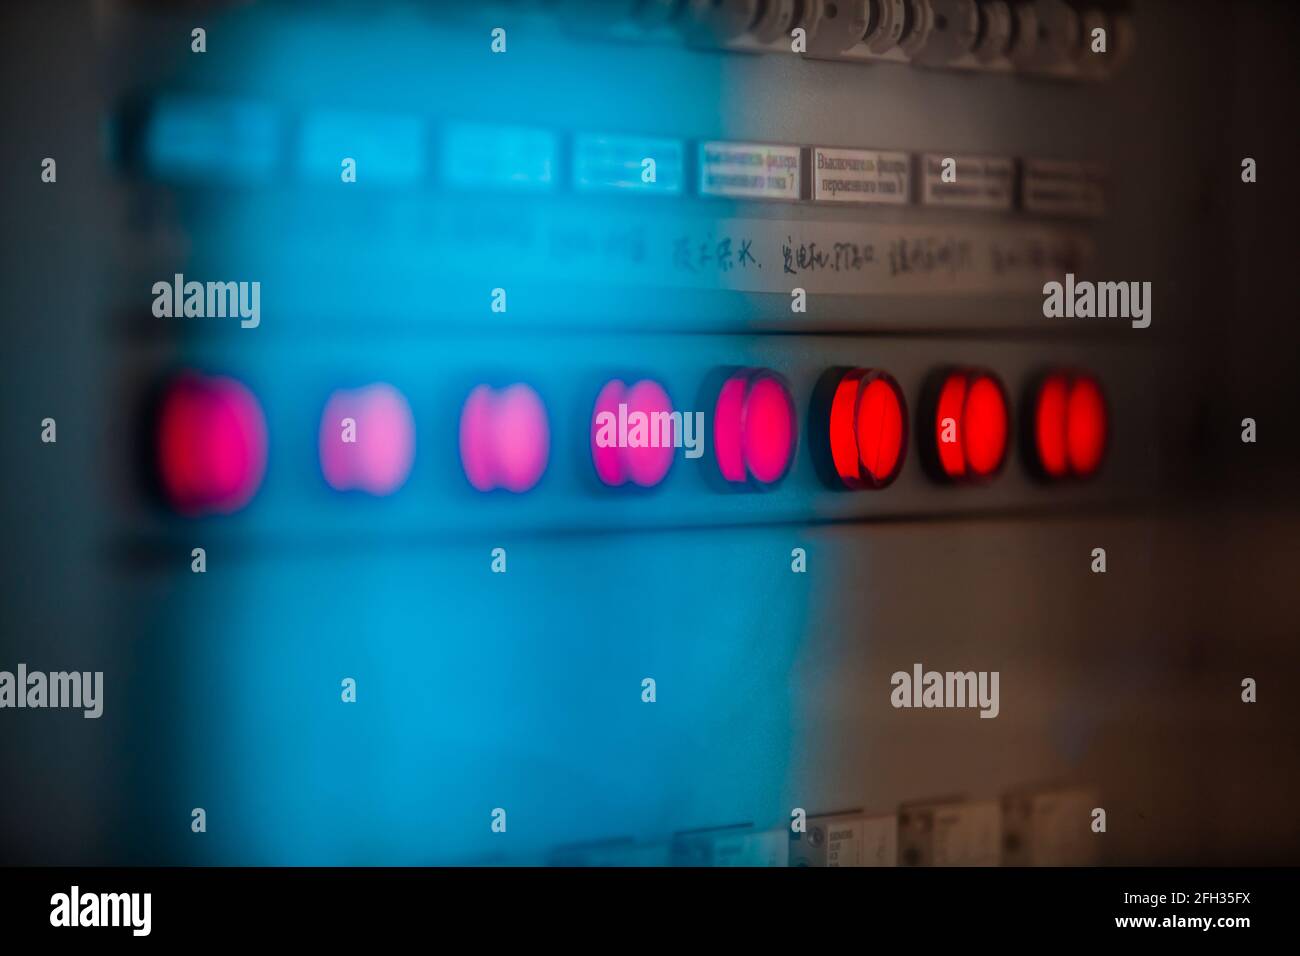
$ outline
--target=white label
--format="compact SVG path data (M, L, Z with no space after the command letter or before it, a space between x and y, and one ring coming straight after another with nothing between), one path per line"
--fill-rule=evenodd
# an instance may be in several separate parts
M1097 218L1104 213L1104 179L1102 169L1094 164L1066 161L1029 159L1024 162L1022 189L1022 204L1027 212L1048 215Z
M786 829L754 832L750 831L734 835L721 836L713 841L711 865L717 867L733 866L746 867L787 867L789 860L789 836Z
M1010 158L957 156L932 153L921 156L922 188L922 201L925 205L993 210L1011 210L1014 197L1014 162ZM945 167L951 168L950 181L945 181Z
M573 143L573 181L576 189L583 192L610 191L640 192L679 195L683 187L684 149L680 140L642 137L576 134Z
M910 196L910 167L908 153L894 152L814 147L812 151L813 200L831 202L906 204Z
M839 223L750 219L717 221L703 224L676 223L668 241L669 270L673 283L748 291L788 292L795 285L812 292L925 295L955 295L998 292L1041 295L1042 283L1070 272L1081 274L1094 255L1090 239L1077 231L1026 223L952 226Z
M933 817L932 866L997 866L1000 862L1001 836L1001 807L996 801L934 808Z
M549 130L474 123L455 123L444 128L441 144L441 164L444 181L455 188L479 191L498 189L547 191L554 185L558 146L555 134Z
M827 841L826 848L826 865L830 867L854 867L859 865L860 841L860 832L861 820L842 820L827 824L825 828Z
M1062 791L1035 795L1032 801L1031 834L1030 848L1032 866L1058 866L1089 865L1095 863L1097 836L1091 830L1091 810L1096 804L1095 796L1085 791Z
M898 849L898 826L897 815L868 818L861 822L859 848L859 866L870 867L892 867L897 865Z
M718 141L700 143L699 151L700 180L699 189L700 195L787 200L798 200L801 196L800 163L800 147Z
M951 297L989 294L1032 297L1041 323L1042 286L1067 274L1086 275L1094 268L1095 244L1084 225L1001 219L979 223L866 223L757 218L652 215L628 208L615 217L575 216L570 206L463 199L449 193L419 207L418 228L402 233L413 253L435 269L491 278L508 262L513 276L550 281L776 293L788 297L793 287L809 292L870 296Z

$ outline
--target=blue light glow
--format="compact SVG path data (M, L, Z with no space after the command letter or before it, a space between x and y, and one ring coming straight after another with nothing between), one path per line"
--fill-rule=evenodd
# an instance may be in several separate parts
M446 184L456 189L486 189L505 188L544 191L553 188L558 160L558 143L556 135L549 130L471 123L453 123L443 129L440 156L440 168Z
M427 175L426 129L420 118L416 117L332 111L319 111L308 114L303 121L297 156L298 173L308 182L332 183L341 181L341 161L347 157L356 161L356 183L391 186L414 185Z
M155 100L149 115L143 141L143 153L146 170L161 179L176 182L203 181L248 184L264 184L272 177L279 159L280 120L273 110L260 103L210 97L168 95Z
M633 263L674 234L674 202L623 203L613 192L639 191L642 154L655 153L659 193L682 192L681 142L625 137L577 138L581 202L567 188L565 144L578 128L680 129L684 139L730 133L718 119L716 58L667 49L653 78L618 48L511 30L511 53L498 58L403 4L380 16L251 8L230 14L221 45L191 68L203 83L223 74L246 106L164 102L146 139L152 172L198 184L256 180L280 187L207 199L201 188L186 193L176 212L189 244L186 275L260 280L264 320L256 331L208 332L181 342L179 360L240 376L265 405L271 444L266 478L256 505L204 531L230 546L214 573L166 578L146 606L123 610L125 627L144 630L158 692L182 699L186 719L163 729L146 708L139 719L175 772L142 769L138 800L161 820L179 807L206 806L211 829L198 841L181 825L167 851L174 862L236 864L428 864L543 859L558 844L620 836L659 841L684 826L766 823L783 814L793 732L789 677L806 629L807 593L788 584L788 529L515 537L511 519L551 514L557 498L586 495L585 442L592 388L623 369L605 368L610 350L587 334L544 331L579 308L596 311L617 331ZM338 496L319 477L319 412L334 389L371 380L390 382L410 399L419 450L405 486L391 497ZM532 382L555 413L554 458L541 489L527 495L477 495L466 484L457 455L458 412L471 386L483 382ZM626 359L688 389L700 382L701 343L665 340ZM660 524L708 503L685 476L633 505ZM508 588L485 560L497 542L510 549ZM473 517L474 530L428 538L415 531ZM640 702L640 680L653 673L662 689L655 706ZM491 834L492 808L509 810L509 838ZM358 159L358 186L339 183L340 159ZM508 286L510 312L490 313L489 291ZM749 339L734 337L727 358L751 365ZM340 680L357 680L357 703L340 702Z

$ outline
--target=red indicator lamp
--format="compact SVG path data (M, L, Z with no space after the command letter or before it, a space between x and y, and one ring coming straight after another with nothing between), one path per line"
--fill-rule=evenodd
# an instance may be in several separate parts
M518 383L499 390L482 384L472 390L462 409L459 428L460 457L465 475L474 489L485 492L500 488L516 493L528 491L541 479L549 459L550 438L547 411L538 393L527 384Z
M362 388L336 391L329 397L321 419L319 431L319 453L323 476L331 487L337 490L359 490L378 496L392 494L404 484L412 468L415 446L415 426L410 406L400 391L386 383L376 383Z
M830 460L837 483L849 489L883 489L897 477L905 458L908 437L906 403L901 389L891 375L880 370L855 368L837 374L830 397L828 432Z
M158 408L155 434L158 476L163 495L177 512L189 516L233 513L245 507L261 485L267 462L267 429L261 406L248 388L232 378L208 376L185 371L165 387Z
M743 369L731 375L722 386L714 409L714 443L716 460L722 477L729 483L764 488L772 487L784 477L792 463L797 442L798 428L794 403L787 385L777 374L765 369Z
M956 369L943 374L931 401L932 413L925 419L932 432L929 442L930 458L938 475L952 482L977 482L992 479L1005 462L1010 427L1008 402L1001 382L992 372L980 369Z
M1032 399L1032 431L1030 443L1030 460L1041 477L1053 480L1090 477L1098 471L1104 457L1108 441L1108 410L1102 390L1096 378L1087 373L1061 370L1048 373L1038 385Z
M617 378L606 383L597 396L592 415L591 432L591 454L597 475L604 484L616 487L630 482L641 487L652 487L663 480L672 465L675 452L674 435L665 433L662 426L673 411L671 400L662 386L653 380L641 380L630 386Z

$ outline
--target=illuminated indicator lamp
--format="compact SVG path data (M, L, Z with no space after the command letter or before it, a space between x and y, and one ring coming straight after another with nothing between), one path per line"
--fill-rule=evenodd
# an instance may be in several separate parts
M784 381L771 371L759 369L745 369L735 373L724 382L715 405L714 424L714 441L716 458L721 475L728 483L749 484L762 488L772 486L784 477L792 462L797 442L797 420L793 400Z
M391 385L379 383L356 389L335 391L328 400L320 421L319 448L322 472L328 484L336 490L359 490L378 496L392 494L404 484L410 472L414 456L414 419L405 397Z
M1104 457L1108 439L1108 411L1100 385L1090 374L1067 371L1055 371L1046 375L1037 386L1032 402L1033 412L1030 459L1039 475L1047 479L1086 478L1096 473Z
M1050 375L1043 381L1033 406L1034 424L1033 446L1036 452L1037 463L1044 476L1056 479L1065 477L1068 473L1066 442L1066 418L1068 379L1065 374L1056 373Z
M264 414L256 398L243 384L229 377L212 377L186 371L165 387L157 409L156 446L158 477L163 496L177 512L189 516L233 513L244 507L258 490L265 472L267 457L267 434Z
M1090 376L1077 376L1071 384L1067 405L1067 456L1071 469L1076 476L1087 477L1097 472L1103 460L1108 440L1108 412L1103 393L1098 382Z
M928 456L933 470L942 478L956 482L977 482L990 479L998 473L1006 458L1009 429L1009 406L1001 381L990 372L979 369L959 369L944 373L928 404L932 413L926 416L928 426L932 431Z
M550 443L549 424L545 406L536 391L526 384L518 383L500 390L481 384L472 390L462 409L459 428L460 456L465 475L475 489L484 492L499 488L518 493L528 491L540 480L548 464Z
M593 410L591 429L591 448L593 464L599 478L606 486L621 486L629 482L642 487L652 487L663 480L673 462L676 435L666 433L664 422L671 421L672 403L663 386L651 380L641 380L630 386L617 378L608 382L599 392Z
M835 478L841 486L852 489L881 489L890 484L899 474L906 454L907 436L906 402L898 384L887 372L856 368L835 373L829 400L828 440L830 461Z

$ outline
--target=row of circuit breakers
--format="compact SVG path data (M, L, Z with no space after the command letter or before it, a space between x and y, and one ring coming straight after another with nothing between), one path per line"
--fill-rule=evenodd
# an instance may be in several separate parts
M1012 71L1061 77L1104 78L1133 52L1134 36L1128 4L1103 0L848 0L621 0L588 4L539 0L524 7L557 15L575 30L635 40L683 41L693 45L751 52L792 52L816 58L910 63L928 67Z
M663 385L653 380L609 380L597 393L591 415L590 462L605 486L649 489L661 483L679 456L703 462L715 484L731 489L760 491L777 486L794 465L801 427L787 380L770 369L742 368L720 371L704 392L716 396L710 409L707 442L705 413L677 410ZM268 457L267 424L259 401L244 384L232 378L187 371L165 384L151 413L159 490L174 509L184 515L228 514L244 508L260 488ZM909 413L904 393L892 375L880 369L832 368L820 378L811 396L808 419L814 468L829 487L856 490L885 489L899 475L909 447ZM989 483L1001 472L1012 443L1011 404L999 376L987 369L955 367L935 371L920 395L917 446L928 475L944 483ZM319 454L323 477L332 489L382 496L396 493L407 480L415 455L415 423L407 398L389 383L377 383L331 393L319 421ZM503 387L480 384L465 398L459 418L459 461L469 485L480 492L525 493L541 481L552 453L547 405L532 385L516 383ZM1058 368L1038 377L1027 395L1022 432L1026 465L1045 482L1088 479L1101 467L1108 440L1108 409L1101 385L1092 373Z
M678 834L668 841L653 843L617 840L555 848L546 862L563 866L1081 866L1098 863L1097 833L1093 832L1096 795L1082 788L1016 792L997 800L908 804L892 814L873 816L854 811L799 818L792 813L792 826L764 831L747 826L694 831Z

